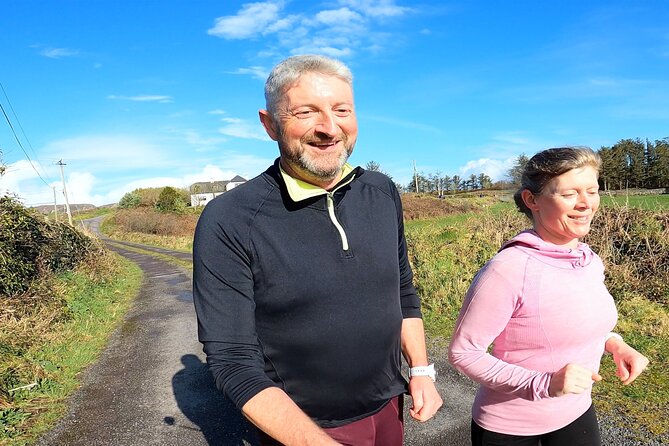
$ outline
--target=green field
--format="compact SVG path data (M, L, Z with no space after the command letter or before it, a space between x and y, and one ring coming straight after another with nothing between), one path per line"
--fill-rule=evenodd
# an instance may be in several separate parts
M619 195L615 196L603 194L601 200L602 206L615 207L626 206L643 209L654 210L669 209L669 194L655 195Z

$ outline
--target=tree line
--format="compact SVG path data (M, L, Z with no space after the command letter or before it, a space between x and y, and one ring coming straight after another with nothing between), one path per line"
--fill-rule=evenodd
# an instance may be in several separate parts
M602 160L602 164L599 181L602 190L619 190L629 188L656 189L661 188L669 188L669 136L659 140L623 139L610 147L603 146L597 151ZM473 174L466 178L455 175L442 175L439 171L433 174L415 173L411 181L405 185L395 183L401 192L435 193L440 196L445 194L484 189L505 189L518 187L521 183L521 176L529 157L522 153L517 157L512 166L507 172L505 178L495 182L485 173ZM384 172L378 163L371 161L364 167L369 170Z

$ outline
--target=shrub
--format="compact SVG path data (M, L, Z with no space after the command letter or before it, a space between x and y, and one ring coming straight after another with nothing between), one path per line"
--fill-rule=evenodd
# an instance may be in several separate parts
M27 292L36 280L46 275L57 273L73 268L88 251L91 245L91 240L73 228L63 223L48 222L36 211L27 209L14 199L9 197L0 197L0 296L12 296Z
M185 209L188 203L184 198L184 195L174 188L167 186L162 189L155 206L159 211L164 212L182 213Z
M133 191L134 192L129 192L124 195L120 200L118 206L123 209L134 208L140 206L141 198L137 192Z

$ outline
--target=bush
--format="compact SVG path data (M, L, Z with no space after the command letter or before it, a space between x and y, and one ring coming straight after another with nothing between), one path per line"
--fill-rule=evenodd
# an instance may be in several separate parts
M184 195L174 188L167 186L162 189L155 206L159 211L164 212L183 213L188 204L188 202L184 200Z
M134 192L129 192L124 195L120 200L118 206L122 209L134 208L139 207L141 202L141 198L137 192L133 191Z
M0 296L12 296L27 292L36 280L46 275L71 269L86 255L91 245L91 240L73 228L63 223L47 222L42 215L33 210L27 209L11 197L0 197Z

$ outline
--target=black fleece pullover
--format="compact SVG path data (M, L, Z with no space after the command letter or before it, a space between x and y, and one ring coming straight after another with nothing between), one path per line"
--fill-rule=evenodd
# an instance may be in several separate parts
M239 408L260 391L273 385L281 388L313 419L324 428L343 425L375 413L392 398L406 391L407 384L401 374L401 327L403 318L421 317L419 299L413 285L404 232L400 197L392 181L382 174L357 168L339 183L351 182L332 193L336 219L344 229L349 249L344 249L341 235L328 214L326 194L294 203L288 194L277 162L259 176L212 200L206 207L198 223L194 243L194 297L198 320L198 332L217 385Z

